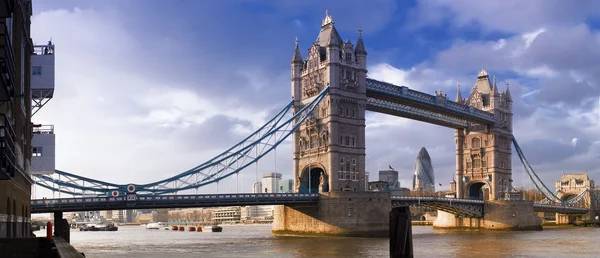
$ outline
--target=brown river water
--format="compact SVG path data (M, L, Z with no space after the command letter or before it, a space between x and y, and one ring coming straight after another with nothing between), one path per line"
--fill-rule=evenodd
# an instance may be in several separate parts
M121 226L117 232L81 232L77 230L71 230L71 244L88 258L138 257L143 258L210 257L389 257L389 240L382 238L352 238L330 237L290 236L272 235L270 225L252 226L224 226L222 233L202 232L182 232L166 230L149 230L142 226ZM427 226L413 226L414 257L600 257L600 228L547 228L542 231L516 232L476 232L435 230ZM36 236L44 236L45 232L37 231Z

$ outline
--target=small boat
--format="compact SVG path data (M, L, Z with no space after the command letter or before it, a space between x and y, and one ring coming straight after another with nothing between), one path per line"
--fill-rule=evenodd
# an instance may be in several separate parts
M87 227L87 231L118 231L118 227L111 223L105 225L99 224L90 225Z
M164 225L163 226L162 222L157 222L159 223L150 223L146 225L146 229L159 229L163 227Z
M210 229L211 232L222 232L222 227L221 227L217 225L213 225L215 226L210 226L205 228Z

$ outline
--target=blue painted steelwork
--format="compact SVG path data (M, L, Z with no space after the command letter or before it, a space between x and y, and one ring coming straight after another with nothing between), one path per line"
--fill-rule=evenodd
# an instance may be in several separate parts
M58 192L76 196L79 195L92 195L103 196L110 195L113 191L117 191L121 196L125 191L125 187L120 185L84 177L58 170L56 170L54 175L33 175L36 184L45 188Z
M214 183L236 174L256 162L277 147L305 121L328 94L330 88L326 88L300 110L293 114L288 119L284 119L292 111L292 101L274 117L248 137L226 151L203 163L191 169L170 178L147 184L137 184L121 185L104 182L71 174L61 171L56 171L55 175L34 175L38 185L51 190L76 196L89 194L103 196L110 195L116 191L120 196L131 192L151 194L166 194L191 189L196 189L202 186ZM130 185L136 191L129 191ZM61 176L68 180L60 180Z
M404 206L422 206L444 211L449 213L468 217L479 218L483 216L484 201L482 200L461 199L449 198L427 197L418 197L396 196L391 197L393 207Z
M534 184L537 190L551 203L555 203L564 206L576 203L582 199L588 191L589 189L584 190L583 192L573 198L566 200L562 200L558 197L556 193L551 191L543 182L537 175L531 166L528 162L523 153L514 136L512 141L519 158L525 169L529 177Z
M367 97L367 110L392 115L398 116L445 126L453 128L466 128L469 124L466 120L429 110L399 103L371 97Z
M534 207L534 211L537 212L548 212L552 213L569 214L585 214L589 212L590 210L586 208L581 208L573 207L558 205L551 205L537 204L537 203L533 205Z
M439 119L437 114L441 113L461 120L459 125L463 127L465 123L490 124L494 124L496 120L493 113L481 110L471 106L457 103L449 100L444 97L431 95L418 91L412 90L405 86L399 86L384 82L368 78L366 81L367 97L388 101L390 103L403 104L407 107L416 108L420 108L423 110L434 111L435 117L430 117L426 115L420 120L427 119ZM391 109L397 109L397 107Z
M319 194L277 193L269 193L261 194L250 193L246 194L217 194L195 195L144 195L128 194L127 196L113 197L89 197L31 200L31 213L48 213L56 211L70 212L75 211L112 210L133 209L175 208L210 207L235 206L270 205L311 204L316 204L319 199Z

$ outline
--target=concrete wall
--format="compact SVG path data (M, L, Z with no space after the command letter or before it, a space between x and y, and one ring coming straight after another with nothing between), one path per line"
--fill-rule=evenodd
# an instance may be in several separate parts
M310 234L338 235L349 236L387 236L389 233L389 212L391 211L390 198L390 194L383 192L332 192L321 194L318 205L309 205L277 206L275 210L275 218L273 224L273 233Z

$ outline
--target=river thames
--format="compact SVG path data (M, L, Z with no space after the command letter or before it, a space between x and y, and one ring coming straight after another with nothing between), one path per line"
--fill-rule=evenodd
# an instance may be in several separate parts
M176 232L168 230L149 230L141 226L121 226L117 232L81 232L77 230L71 230L71 243L78 250L85 253L87 258L141 257L149 258L202 257L388 257L389 239L293 236L272 235L270 224L259 226L224 226L222 233L202 232ZM433 230L430 226L413 226L414 251L415 257L588 257L600 257L600 246L597 239L600 234L600 228L547 228L542 231L514 232L469 232ZM43 236L46 232L36 231L36 236Z

